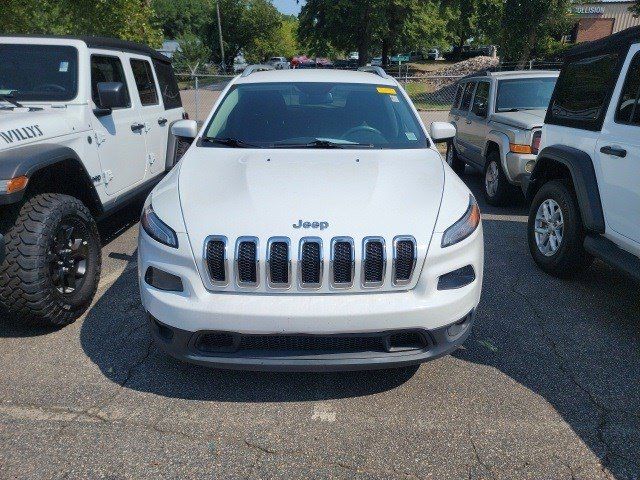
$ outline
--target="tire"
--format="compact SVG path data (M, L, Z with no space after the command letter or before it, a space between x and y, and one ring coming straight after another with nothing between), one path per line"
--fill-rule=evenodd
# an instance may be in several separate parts
M446 161L458 176L464 174L466 166L465 162L460 159L454 146L452 142L448 142L447 145Z
M6 257L0 268L0 304L5 307L10 315L18 320L51 327L61 327L72 323L84 313L90 305L97 290L101 268L101 248L100 239L95 221L86 207L80 200L66 195L45 193L31 197L21 206L15 221L9 228L6 235Z
M493 206L504 206L512 202L515 196L516 190L514 186L510 184L503 170L499 152L492 150L487 156L484 171L483 188L484 196L487 203Z
M585 251L584 246L585 233L576 196L570 186L563 180L552 180L542 186L534 198L530 208L528 224L528 242L531 255L538 266L547 273L562 278L566 278L574 276L584 271L593 262L593 257ZM562 222L562 228L555 231L562 232L558 243L558 233L548 236L548 242L544 242L545 234L540 232L552 230L552 224L540 220L544 213L545 208L543 204L551 208L546 211L551 213L556 222ZM555 236L555 250L552 241ZM554 214L555 205L558 207Z

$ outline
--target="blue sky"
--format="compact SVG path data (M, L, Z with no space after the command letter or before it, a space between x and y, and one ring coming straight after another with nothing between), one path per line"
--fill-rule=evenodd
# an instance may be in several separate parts
M300 12L301 4L305 2L296 3L296 0L273 0L273 3L280 12L287 14L292 14L296 15Z

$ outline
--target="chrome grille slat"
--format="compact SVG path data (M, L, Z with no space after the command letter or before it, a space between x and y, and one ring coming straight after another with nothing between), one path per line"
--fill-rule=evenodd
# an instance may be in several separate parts
M281 288L288 289L291 285L291 270L290 247L290 240L285 237L274 237L268 240L267 249L267 281L270 288Z
M207 265L207 270L212 284L218 286L226 286L229 282L229 278L227 254L227 238L223 236L210 236L205 241L205 257Z
M363 240L362 279L362 284L363 288L380 288L384 283L386 268L386 251L384 238L378 237L367 237Z
M394 238L393 247L393 272L392 277L394 286L405 286L411 283L415 266L417 262L417 248L415 238L408 236L399 236Z
M324 258L323 253L323 244L322 239L315 237L305 237L300 240L298 262L298 273L300 289L319 289L322 285Z
M259 239L255 237L239 237L236 243L235 260L235 268L236 280L239 287L247 287L254 288L259 286L259 280L260 276L259 271L258 246Z
M353 239L349 237L336 237L332 239L331 246L330 269L330 275L331 287L338 289L347 289L353 287L353 282L355 270L355 252Z

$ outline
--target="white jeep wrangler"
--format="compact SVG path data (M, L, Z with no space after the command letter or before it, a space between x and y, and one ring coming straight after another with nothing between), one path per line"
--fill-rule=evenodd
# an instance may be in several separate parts
M640 280L640 135L640 28L633 28L599 41L578 46L568 52L547 113L542 138L543 145L526 194L531 202L528 229L528 237L531 254L538 265L547 272L559 276L569 276L587 267L595 255Z
M181 146L170 132L171 123L184 118L177 84L169 60L148 47L118 40L97 38L15 37L1 36L0 44L0 306L13 317L58 326L70 323L82 314L90 304L97 288L101 266L101 244L95 220L114 211L150 189L175 162Z

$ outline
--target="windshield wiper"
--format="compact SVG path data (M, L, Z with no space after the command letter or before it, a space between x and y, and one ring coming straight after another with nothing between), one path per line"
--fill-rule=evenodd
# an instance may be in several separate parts
M0 100L3 100L19 108L24 108L23 105L16 101L8 94L0 94Z
M341 149L355 147L373 148L373 145L368 144L348 143L340 143L327 140L317 139L307 143L281 143L273 145L273 148L310 148Z
M238 139L229 137L225 138L208 137L204 137L203 141L210 143L213 143L228 146L236 148L262 148L260 147L243 141Z

